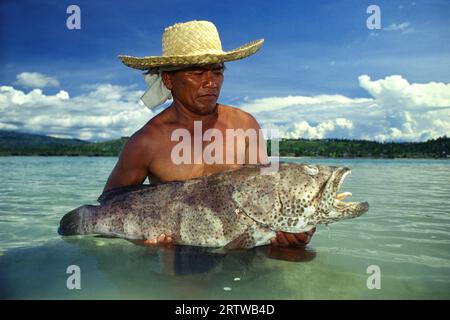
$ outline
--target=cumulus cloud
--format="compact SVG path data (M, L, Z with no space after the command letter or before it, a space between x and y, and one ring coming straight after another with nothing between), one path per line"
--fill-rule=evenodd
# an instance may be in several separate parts
M361 139L384 141L421 141L445 135L450 136L450 83L433 82L423 83L411 83L400 75L392 75L381 79L373 80L367 75L362 75L358 78L360 87L367 91L369 97L347 97L343 95L287 96L269 97L258 99L245 98L238 106L254 115L263 128L277 128L282 137L295 138L338 138ZM90 84L82 87L84 93L73 97L68 91L62 90L52 95L46 95L41 88L35 88L26 92L10 86L0 86L0 129L4 129L91 140L111 139L130 135L144 125L154 114L142 105L140 101L143 91L135 90L133 86L122 86L110 84Z
M318 95L313 97L303 96L292 96L291 95L284 97L271 97L251 100L247 99L245 106L246 111L249 112L274 111L282 109L288 106L316 105L331 104L337 103L340 104L357 104L366 102L370 100L365 98L353 99L340 95Z
M59 82L56 78L47 76L43 74L34 72L22 72L16 76L17 80L15 84L30 88L58 87L60 84Z
M372 81L368 75L362 75L358 77L360 86L368 91L372 96L385 105L389 104L392 108L398 105L408 109L420 107L446 107L450 106L450 84L431 82L423 84L415 83L411 84L400 75L393 75L380 80Z
M135 90L129 87L107 84L90 85L88 92L72 98L67 91L61 90L56 95L45 95L41 89L34 89L28 92L22 91L10 86L0 86L0 129L21 131L44 134L59 137L68 137L89 140L99 140L117 138L121 136L129 136L141 127L153 116L152 112L143 106L139 99L143 92Z
M387 76L383 79L373 80L367 75L360 75L358 84L370 94L371 98L351 98L340 95L299 96L271 97L245 101L239 106L254 115L263 127L278 129L283 137L294 138L339 138L362 139L384 141L421 141L445 135L450 135L450 84L436 82L422 83L410 83L400 75Z
M339 118L332 120L327 120L318 124L317 126L312 126L306 121L301 121L298 123L294 123L293 127L291 131L287 132L286 137L291 138L296 138L306 136L313 139L320 139L326 137L329 132L331 132L334 134L339 134L343 136L349 135L352 128L353 130L353 122L347 119L343 118Z

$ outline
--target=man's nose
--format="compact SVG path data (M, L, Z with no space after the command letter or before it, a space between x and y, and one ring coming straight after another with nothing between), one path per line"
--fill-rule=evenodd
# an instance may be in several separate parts
M217 88L219 85L219 77L211 71L208 71L204 73L203 87Z

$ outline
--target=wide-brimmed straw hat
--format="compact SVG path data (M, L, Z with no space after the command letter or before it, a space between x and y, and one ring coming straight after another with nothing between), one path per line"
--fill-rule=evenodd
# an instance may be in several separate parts
M193 21L178 23L169 27L165 28L162 39L162 56L150 56L138 57L123 55L118 56L124 64L132 68L143 70L158 67L166 66L199 65L224 62L242 59L257 52L263 44L264 39L255 40L230 51L223 51L220 38L217 29L213 23L208 21Z

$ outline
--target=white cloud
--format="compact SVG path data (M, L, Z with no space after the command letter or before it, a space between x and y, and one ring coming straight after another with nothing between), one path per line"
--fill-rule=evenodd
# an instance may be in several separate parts
M383 28L384 31L399 31L403 34L409 33L413 31L413 29L410 24L409 22L405 22L398 24L394 23L390 25L387 27Z
M248 99L241 104L241 108L253 114L263 127L280 129L281 136L293 138L346 138L376 140L382 141L391 140L421 141L445 135L450 136L450 84L434 82L424 83L410 83L400 75L394 75L378 80L372 80L368 75L360 75L358 84L370 94L372 98L351 98L340 95L270 97L252 100Z
M311 97L305 96L289 96L283 97L272 97L250 100L247 97L245 105L245 110L248 112L274 111L282 109L288 106L293 106L312 105L335 104L335 103L342 104L357 104L366 102L371 100L364 98L353 99L340 95L319 95Z
M332 120L327 120L321 123L314 127L310 125L307 121L302 121L298 123L294 123L292 131L287 132L286 137L291 138L306 137L314 139L322 139L328 137L329 133L337 134L339 132L343 138L350 135L350 131L353 127L353 123L349 120L344 118L339 118Z
M99 140L117 138L121 136L129 136L141 127L153 116L152 112L143 106L139 99L143 92L126 87L108 84L98 84L90 88L91 90L79 96L71 97L67 91L61 90L56 95L45 95L41 89L34 89L28 92L22 91L10 86L0 86L0 129L15 130L36 133L41 133L59 137L70 137L82 139Z
M431 82L425 83L411 83L399 75L388 76L383 79L373 80L367 75L360 75L358 84L369 93L370 97L353 98L338 94L332 95L269 97L258 99L245 98L238 106L254 115L263 128L279 128L281 136L293 138L343 138L377 140L381 141L396 140L421 141L445 135L450 136L450 83ZM64 89L53 95L47 95L39 88L27 92L8 86L0 86L0 129L15 130L46 134L54 136L96 140L111 139L130 135L144 125L154 114L144 107L140 100L143 91L135 90L134 86L122 86L110 84L83 85L84 94L72 96Z
M414 108L422 106L427 107L450 107L450 84L431 82L424 84L415 83L411 84L400 75L394 75L372 82L370 77L366 75L362 75L358 78L360 86L368 91L371 95L384 104L392 104L392 108L398 105L408 108Z
M59 82L56 78L47 76L43 74L34 72L22 72L16 76L17 79L16 84L26 87L33 88L56 87L57 87L61 84Z

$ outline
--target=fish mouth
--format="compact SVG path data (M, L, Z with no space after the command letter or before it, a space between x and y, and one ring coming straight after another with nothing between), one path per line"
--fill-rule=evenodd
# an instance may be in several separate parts
M339 216L343 219L348 218L352 218L357 217L368 211L369 207L368 202L348 202L343 200L353 195L351 192L342 192L338 193L344 181L347 176L351 175L351 170L348 168L340 168L336 170L336 179L337 185L335 185L335 190L333 190L334 200L334 204L332 209L332 213L337 216Z

